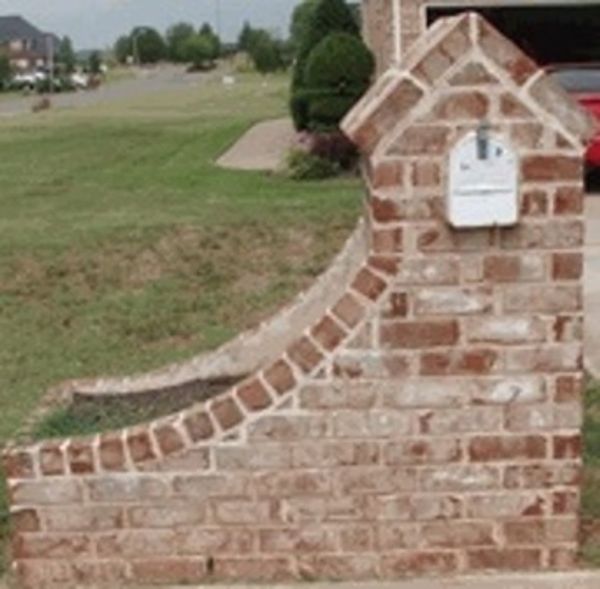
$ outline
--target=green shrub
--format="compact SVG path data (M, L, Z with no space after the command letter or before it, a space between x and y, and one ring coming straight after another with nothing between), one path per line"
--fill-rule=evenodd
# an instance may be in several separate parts
M305 70L312 51L325 37L334 32L345 32L360 39L360 32L358 24L351 10L345 0L317 0L316 5L310 7L307 11L306 22L302 23L296 39L296 61L292 77L290 109L296 129L305 130L310 127L309 108L305 92L307 88L305 77Z
M338 175L341 171L340 166L336 163L327 159L323 158L301 149L294 149L288 154L287 163L288 172L290 177L296 180L319 180L333 177Z
M308 127L312 130L331 130L337 128L341 120L368 88L375 68L373 55L361 40L346 33L332 33L320 42L312 52L306 65L305 76L306 90L303 95L308 102Z

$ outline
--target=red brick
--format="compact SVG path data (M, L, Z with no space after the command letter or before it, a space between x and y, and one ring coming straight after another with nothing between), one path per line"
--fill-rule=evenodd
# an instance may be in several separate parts
M582 439L580 433L575 435L563 435L555 436L553 440L553 457L558 460L571 459L579 459L582 455L583 450Z
M12 505L70 505L82 503L83 497L83 492L78 480L74 478L61 478L63 479L34 481L24 481L16 484L10 488L10 498Z
M580 556L578 548L574 547L559 547L557 548L551 548L549 554L549 566L555 570L569 570L578 569L580 565Z
M68 446L67 453L71 472L74 474L88 474L93 473L95 469L94 462L94 457L91 442L87 441L71 441Z
M46 476L53 476L65 474L66 470L66 465L64 453L59 445L48 443L43 446L40 450L40 466L42 474Z
M392 229L384 229L374 230L372 233L372 249L375 254L394 254L402 251L403 247L403 232L401 228L394 228Z
M185 443L180 432L170 423L164 423L154 427L154 434L159 447L162 454L165 456L178 452L185 448Z
M408 128L398 139L390 149L390 153L394 155L407 156L443 156L447 151L450 140L450 129L444 126L426 125L413 125Z
M500 98L500 112L504 117L513 118L528 118L532 117L531 111L518 99L511 94L507 93L503 93Z
M389 319L400 318L405 318L408 314L408 294L405 292L392 292L389 297L386 305L382 310L382 317Z
M455 93L442 96L436 105L433 112L434 116L442 120L456 121L461 120L480 120L487 117L489 110L489 99L484 93L473 91Z
M132 574L136 582L156 584L158 583L173 584L185 584L198 583L206 580L208 575L204 558L168 558L157 557L150 559L136 560L132 562Z
M315 340L320 343L321 346L327 350L332 351L342 342L346 335L345 330L335 321L330 317L326 315L312 330L311 333Z
M3 458L4 473L7 479L17 479L34 478L34 464L32 455L29 452L17 450L9 450L4 453Z
M517 123L512 125L510 133L511 140L521 148L536 149L541 149L544 144L544 135L545 129L542 124L534 122L529 122L527 123Z
M515 466L507 466L505 474L505 486L509 489L543 489L555 487L579 487L581 483L582 473L582 468L580 464L571 462L572 463L543 463Z
M370 255L368 261L369 266L375 270L389 275L395 275L398 269L398 265L399 261L397 256L393 255Z
M541 568L542 550L531 548L499 549L488 548L486 549L476 549L467 551L467 557L468 567L475 570L509 570L513 571L524 570L537 570Z
M207 412L203 411L195 411L187 414L187 415L184 421L184 425L189 436L193 443L212 438L214 434L214 427Z
M292 369L286 361L282 360L279 360L270 367L264 371L264 376L267 382L281 395L293 389L296 385L296 381Z
M373 217L374 220L379 223L388 223L398 221L401 219L399 208L395 201L388 199L380 198L373 196L370 200L370 204Z
M570 376L557 376L555 384L555 395L554 400L558 403L568 403L575 402L580 403L584 389L584 383L581 376Z
M281 529L259 530L259 544L261 552L270 553L284 553L297 554L309 552L333 552L337 549L335 535L329 530L320 526L314 526L301 529Z
M216 421L223 430L231 429L243 421L243 415L239 407L232 396L227 396L213 402L211 406L211 412Z
M573 491L561 491L553 493L552 504L552 513L555 515L577 515L580 508L580 496L579 492Z
M581 158L568 156L554 155L532 155L523 157L522 164L522 176L524 182L566 181L567 180L581 180L583 176L583 164Z
M459 329L458 322L454 320L442 320L438 321L390 322L382 323L380 336L383 346L389 348L422 348L440 346L450 346L457 343L459 335Z
M255 481L257 496L278 497L282 495L303 495L326 494L330 493L331 489L329 477L326 473L314 471L291 470L293 471L277 471L264 474L257 477Z
M120 435L108 434L101 436L99 448L99 460L101 468L107 471L123 471L126 469L125 462L125 451L123 442Z
M562 187L556 190L554 198L554 215L582 215L584 212L584 199L583 188L580 186L573 186L571 187Z
M457 571L459 567L458 559L454 552L424 551L408 551L394 555L386 555L382 557L381 566L383 577L389 579L405 578L407 575L422 574L430 575L437 573L449 573Z
M552 271L554 280L580 280L583 274L583 255L580 253L557 253L553 255L552 262Z
M434 161L422 160L413 163L411 181L413 186L417 188L428 188L440 186L442 180L440 164Z
M303 337L288 349L288 355L290 358L303 372L308 373L318 366L318 364L323 360L323 355L313 343L307 337Z
M545 279L546 269L545 259L543 255L537 254L509 255L500 255L495 254L484 257L484 278L489 281L502 283L507 282L542 281Z
M52 533L54 534L32 535L28 534L18 536L13 543L13 558L18 559L24 559L31 558L52 560L57 559L79 558L92 556L92 543L91 538L87 535L64 534Z
M300 569L300 577L303 579L327 579L333 581L347 581L370 580L377 577L378 573L378 560L376 556L364 554L352 554L348 555L303 556L299 565Z
M554 520L541 520L513 521L507 522L504 526L504 535L509 545L542 545L564 543L573 543L577 542L577 523L575 518L570 520L563 518Z
M356 327L365 315L366 310L360 302L355 297L350 294L345 294L332 309L332 313L346 325L351 328Z
M371 171L371 180L373 188L384 188L388 187L401 186L403 182L403 166L401 162L397 161L383 161L375 165Z
M352 288L358 292L371 299L374 300L378 299L387 286L386 282L384 280L377 276L367 268L363 268L358 274L352 284Z
M548 197L545 191L535 189L527 191L523 194L521 206L521 214L525 216L543 216L548 214Z
M156 459L157 457L153 448L150 435L147 429L144 426L128 431L127 436L127 443L132 460L136 463Z
M247 410L253 412L262 410L270 406L272 401L268 392L258 379L254 379L238 386L237 391L237 396Z
M497 371L500 360L500 356L497 350L487 349L456 350L454 351L424 353L421 357L420 362L420 374L428 376L455 375L480 375L493 373Z
M437 522L423 525L421 532L425 543L428 547L435 548L461 548L471 546L494 546L495 542L493 525L491 523L469 522Z
M470 62L462 69L450 79L449 84L453 86L468 86L494 84L498 83L498 81L482 64Z
M275 583L289 581L296 578L297 576L291 559L286 557L216 557L214 561L213 575L215 579L223 579L228 580L261 583Z
M41 529L40 518L38 512L34 509L21 509L12 513L10 521L13 534L21 534L27 532L39 532Z
M472 439L469 445L469 454L471 462L488 462L520 459L529 460L545 458L547 445L545 437L539 436L479 436Z
M459 462L462 457L462 451L459 441L452 439L448 439L440 438L438 439L418 439L395 442L391 442L385 445L384 450L384 460L386 464L393 465L442 464L455 462Z

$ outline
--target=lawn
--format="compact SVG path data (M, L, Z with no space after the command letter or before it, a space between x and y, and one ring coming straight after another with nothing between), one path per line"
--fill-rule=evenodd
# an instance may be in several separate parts
M53 112L0 122L0 296L0 416L0 441L12 437L48 387L66 379L145 370L213 348L272 313L322 271L352 229L360 207L359 182L352 178L317 184L297 183L278 175L220 170L212 162L256 120L285 114L288 81L285 77L263 78L243 75L234 87L223 87L217 77L188 90L78 111Z

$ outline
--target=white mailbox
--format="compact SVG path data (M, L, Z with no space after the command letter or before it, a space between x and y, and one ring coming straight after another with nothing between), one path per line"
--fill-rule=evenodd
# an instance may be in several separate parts
M518 157L510 145L497 136L488 133L487 128L483 127L478 131L470 133L453 148L450 159L449 193L447 199L447 213L450 224L457 228L471 228L515 225L518 221L518 192L519 172Z

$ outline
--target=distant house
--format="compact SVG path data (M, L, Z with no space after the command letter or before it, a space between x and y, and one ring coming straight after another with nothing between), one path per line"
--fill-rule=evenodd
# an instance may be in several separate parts
M8 55L12 68L21 71L27 71L48 65L49 54L57 51L60 40L55 34L43 32L20 16L0 16L0 52Z

